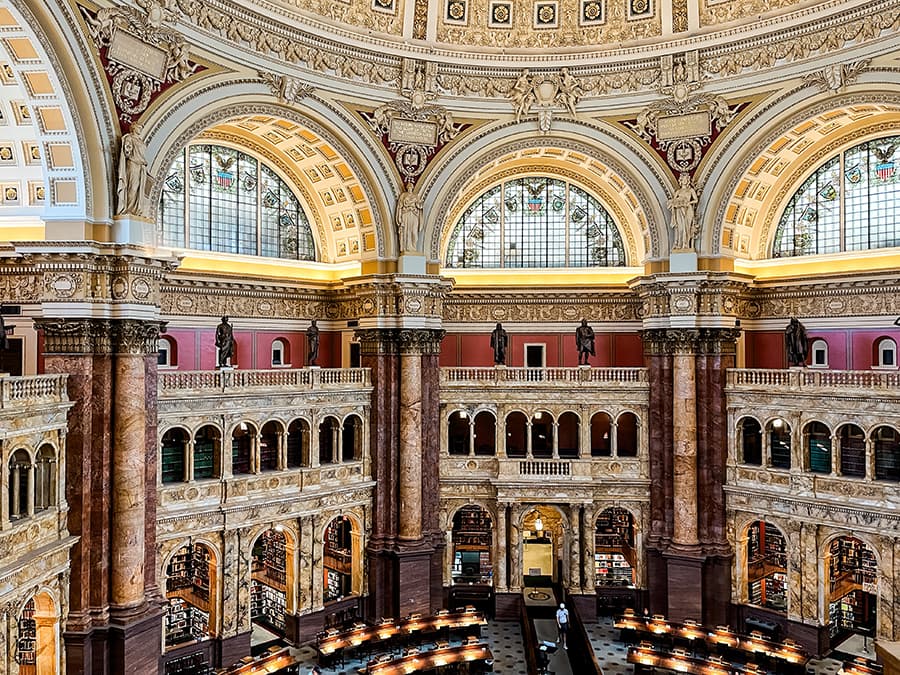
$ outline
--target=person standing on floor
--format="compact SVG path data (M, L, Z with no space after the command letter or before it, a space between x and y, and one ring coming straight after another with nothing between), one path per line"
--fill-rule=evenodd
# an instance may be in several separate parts
M558 642L561 643L562 647L567 650L567 643L566 638L569 625L569 613L564 603L561 603L556 613L556 619L558 627L558 631L559 635Z

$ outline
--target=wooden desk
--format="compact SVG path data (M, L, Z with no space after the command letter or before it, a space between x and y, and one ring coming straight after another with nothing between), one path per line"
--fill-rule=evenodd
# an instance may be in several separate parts
M374 626L364 626L327 636L318 642L319 653L324 656L328 656L342 649L374 644L388 640L396 636L422 635L437 632L443 629L457 629L482 626L488 623L481 612L463 611L465 612L450 612L427 617L407 619L402 621L390 620Z
M695 622L675 623L669 622L662 617L640 617L632 613L626 613L616 619L614 626L622 630L630 630L651 640L665 638L671 640L677 639L688 640L691 644L703 642L709 647L730 649L751 657L759 655L788 664L802 666L809 660L809 656L802 646L788 639L782 642L772 641L757 633L748 636L739 634L725 627L719 627L710 632Z
M273 648L264 654L256 658L249 657L245 657L240 665L220 671L220 673L230 675L260 675L277 672L277 671L292 665L296 663L296 659L290 653L290 649L286 648Z
M629 647L627 658L627 662L635 664L637 671L641 666L689 673L696 675L766 675L770 672L754 664L731 663L717 656L701 657L691 655L682 650L669 651L656 649L650 646Z
M370 662L366 667L358 672L372 675L394 675L418 672L456 663L480 661L492 659L492 654L487 644L480 643L432 650L379 663L375 661Z

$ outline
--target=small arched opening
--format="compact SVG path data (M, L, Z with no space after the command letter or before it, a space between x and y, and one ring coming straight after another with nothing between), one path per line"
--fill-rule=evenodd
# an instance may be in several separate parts
M495 455L496 439L496 419L493 413L489 411L481 411L475 415L474 422L474 446L476 455L491 456Z
M489 513L480 505L467 505L460 508L453 517L452 533L453 561L451 576L453 584L490 584L492 580L492 562L491 558L492 540L492 521Z
M594 550L596 581L597 586L634 586L635 580L636 555L634 518L628 510L620 507L611 507L601 511L596 520Z
M782 532L773 524L763 521L754 521L749 526L747 532L747 568L748 600L750 604L768 608L783 614L787 613L787 598L786 594L787 572L786 540Z
M190 642L205 640L213 635L216 622L217 603L215 598L217 567L212 550L206 544L194 543L182 547L175 552L167 565L165 590L167 602L164 626L166 648L174 648Z

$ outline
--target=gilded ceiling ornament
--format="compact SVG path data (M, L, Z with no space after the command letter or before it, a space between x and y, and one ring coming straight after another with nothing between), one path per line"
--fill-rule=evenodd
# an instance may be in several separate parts
M80 8L88 29L88 34L97 47L106 72L112 79L111 84L112 92L122 126L126 127L147 108L152 99L164 85L183 80L200 67L190 60L188 47L178 32L163 24L174 16L170 0L162 4L153 0L140 3L146 13L128 6L99 9L95 14L84 7Z
M821 70L804 77L804 82L811 85L818 86L822 92L840 93L850 84L854 82L862 71L870 65L871 59L864 59L848 64L830 64Z
M259 75L262 81L269 85L272 92L281 103L292 103L299 102L313 91L314 87L295 78L284 75L277 75L269 71L259 71Z
M558 75L532 75L528 69L524 69L509 91L508 97L515 110L516 121L519 122L523 116L530 114L533 108L537 111L539 127L542 133L547 134L551 130L553 112L562 109L568 111L573 118L577 117L576 106L584 92L579 80L571 74L567 68L562 68Z

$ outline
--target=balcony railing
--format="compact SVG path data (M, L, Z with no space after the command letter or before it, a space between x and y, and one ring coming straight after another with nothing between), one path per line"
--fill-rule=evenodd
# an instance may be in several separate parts
M174 395L186 391L224 392L235 393L241 391L261 389L307 389L311 390L324 388L335 389L371 387L371 379L370 370L366 368L306 368L302 369L185 371L161 372L159 376L159 391L161 396Z
M50 375L43 375L19 377L0 377L0 409L8 408L36 403L56 403L67 401L66 384L67 374L52 374Z
M599 368L577 367L537 368L511 367L448 367L441 369L441 385L446 386L463 385L520 384L542 386L570 386L576 383L611 385L634 384L646 384L648 380L646 368Z
M784 387L796 390L818 389L820 388L896 390L900 394L900 371L880 371L874 370L854 371L800 369L781 370L773 369L730 369L727 374L728 386L758 388Z

